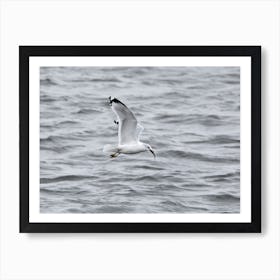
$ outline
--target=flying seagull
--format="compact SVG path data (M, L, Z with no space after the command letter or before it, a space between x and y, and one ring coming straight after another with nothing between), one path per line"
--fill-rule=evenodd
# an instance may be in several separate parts
M116 115L118 120L114 121L118 126L118 139L119 137L118 145L105 145L104 152L108 152L111 153L111 157L114 158L121 154L134 154L142 152L149 151L153 154L154 158L156 157L154 152L150 145L139 141L139 137L142 131L143 131L143 127L138 124L136 119L134 115L127 106L116 98L111 99L111 95L109 98L109 104Z

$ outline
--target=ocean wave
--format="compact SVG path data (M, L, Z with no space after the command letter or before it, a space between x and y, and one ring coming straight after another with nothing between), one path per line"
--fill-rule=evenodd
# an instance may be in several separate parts
M231 78L235 79L239 81L240 77L240 73L229 73L228 75L227 73L227 78Z
M40 138L40 144L50 143L54 143L56 139L56 137L51 135L51 136L46 137L44 138Z
M57 143L63 140L65 140L68 138L65 136L61 136L51 135L44 138L42 136L40 139L40 144L44 144Z
M177 113L161 113L156 115L153 119L157 121L161 121L167 123L182 123L182 122L186 124L199 124L205 126L217 126L222 125L227 121L227 117L215 115L215 114L204 115L200 114L195 114L183 115L179 112Z
M238 171L234 172L227 173L221 174L220 174L205 176L203 177L206 179L213 179L226 178L240 176L240 172Z
M231 79L225 80L224 78L223 83L230 84L234 84L232 85L237 84L241 83L240 82L238 78L238 81L237 79L235 80Z
M176 98L176 102L178 98L190 99L191 97L187 94L182 92L176 91L168 91L170 92L165 92L161 94L162 98Z
M204 195L203 198L204 198L211 201L219 202L223 201L230 202L240 201L240 197L236 195L228 194L213 194L209 195Z
M180 114L163 113L162 113L160 114L156 114L158 115L154 117L154 120L158 121L157 120L171 121L169 120L181 121L181 117Z
M65 120L63 121L58 122L54 125L57 126L69 126L67 125L71 126L79 123L77 121L69 120Z
M191 85L187 86L187 89L190 90L203 90L207 89L207 86L205 85L198 84L196 85Z
M141 75L147 74L150 71L148 70L152 70L152 67L135 67L131 68L129 72L132 74Z
M65 176L61 176L50 178L40 178L40 183L42 184L55 183L65 181L76 181L87 180L91 179L94 180L98 177L94 176L90 176L76 175L63 175Z
M237 163L239 162L239 158L220 157L212 156L204 154L197 153L193 152L188 152L180 150L168 150L170 151L165 151L161 153L161 156L176 158L186 158L196 160L204 161L208 162L225 163Z
M58 100L54 98L47 95L40 95L40 102L47 102L47 103L51 102L55 102Z
M240 143L240 140L236 138L230 137L226 135L218 135L213 137L207 138L204 140L185 141L182 143L189 144L233 144Z
M43 138L42 136L40 139L40 144L58 144L62 145L64 143L63 141L75 140L78 141L84 141L84 134L81 130L81 132L72 133L60 135L51 135L47 137Z
M186 81L182 79L155 79L154 81L158 84L165 83L163 84L174 85L182 84L186 83Z
M82 79L72 79L71 82L88 82L105 83L113 83L120 82L122 81L116 78L84 78Z
M40 85L46 86L53 85L58 85L58 82L57 82L50 78L46 78L44 79L40 79Z
M216 136L215 136L209 139L207 142L213 144L227 144L240 143L240 140L236 138L231 137L227 135L218 135Z
M82 108L84 109L79 109L79 110L74 113L76 114L88 114L101 113L101 111L96 109L88 108Z
M200 206L190 206L174 198L173 200L169 199L161 202L161 205L165 205L165 206L169 207L169 210L179 213L193 212L208 212L209 210L209 208Z
M57 195L55 194L66 195L68 194L73 195L86 194L90 193L88 191L70 188L60 187L59 188L57 187L41 186L40 191L41 192L48 194L52 194ZM43 182L42 184L44 184Z
M207 115L201 116L195 120L198 123L204 126L216 126L220 125L224 122L224 118L220 117L221 116L210 114L212 115Z
M140 176L129 177L125 180L131 181L135 181L140 182L144 181L153 182L157 182L158 180L157 176L147 175L144 175Z
M136 165L133 167L137 169L156 170L164 170L164 168L160 167L153 166L147 165Z
M143 85L152 86L156 84L154 81L143 80L142 83Z
M68 149L72 149L71 145L70 147L62 146L49 146L41 145L40 150L43 151L48 151L58 153L60 153L65 152L70 150Z

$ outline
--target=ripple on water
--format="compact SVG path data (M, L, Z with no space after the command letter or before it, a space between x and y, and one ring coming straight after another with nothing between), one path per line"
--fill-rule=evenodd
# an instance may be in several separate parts
M240 135L239 68L235 67L77 67L42 67L40 75L40 210L44 213L239 213L240 209L239 183L240 179ZM156 161L150 154L124 155L112 159L102 153L103 145L108 144L116 144L118 140L118 128L113 122L115 116L108 105L108 96L117 97L131 108L144 128L140 141L148 143L156 150Z

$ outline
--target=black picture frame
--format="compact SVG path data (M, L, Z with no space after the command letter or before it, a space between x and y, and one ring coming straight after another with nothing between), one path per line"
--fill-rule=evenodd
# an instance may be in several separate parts
M20 233L51 233L60 232L83 233L87 232L98 233L181 233L186 232L199 233L222 232L220 233L254 232L256 233L261 232L261 46L19 46L19 85L20 149ZM33 223L29 221L29 58L33 56L247 56L251 57L251 223Z

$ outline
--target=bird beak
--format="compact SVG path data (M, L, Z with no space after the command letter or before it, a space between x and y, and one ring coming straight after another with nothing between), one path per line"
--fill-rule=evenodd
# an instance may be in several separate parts
M150 148L149 147L149 151L153 154L155 160L156 157L155 152Z

